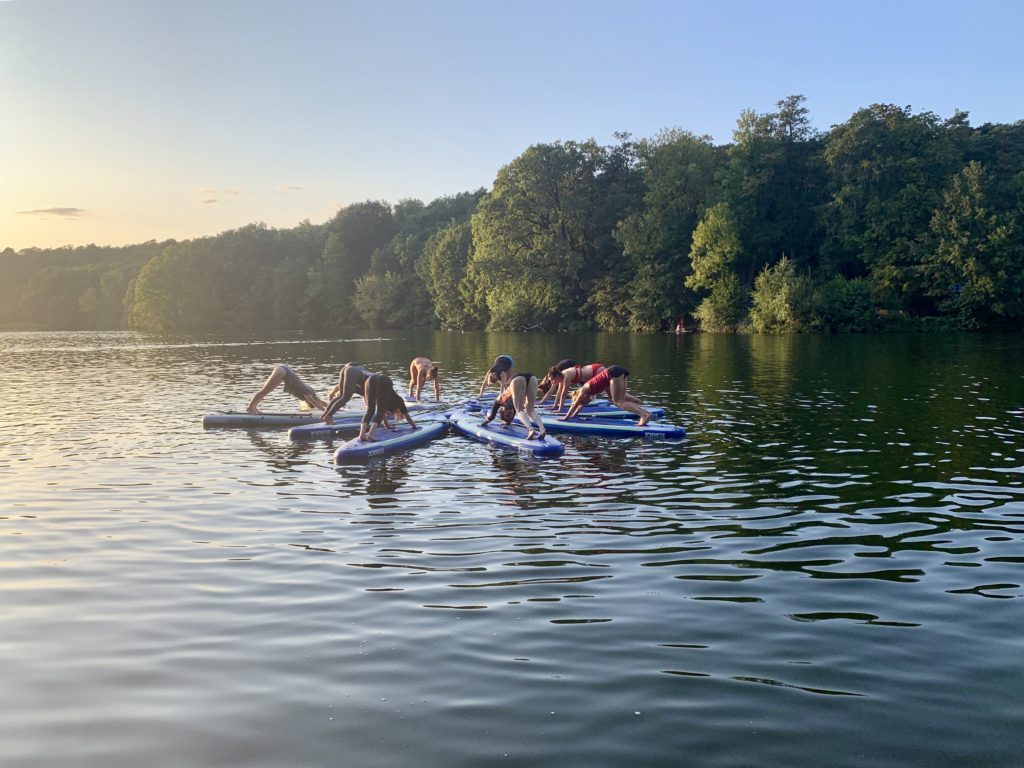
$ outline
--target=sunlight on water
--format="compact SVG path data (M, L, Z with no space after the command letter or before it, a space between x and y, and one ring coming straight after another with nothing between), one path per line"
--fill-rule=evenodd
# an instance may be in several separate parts
M678 765L685 754L708 766L761 765L851 765L1012 765L1019 761L1020 599L1024 594L1024 340L1013 336L771 337L461 334L421 331L382 338L256 340L163 338L125 333L0 333L0 538L4 631L1 636L0 763L43 766L230 765ZM682 444L570 436L560 460L532 460L454 436L369 464L335 467L329 441L290 442L286 430L203 430L200 417L208 411L242 408L275 363L286 361L323 392L346 360L357 360L403 381L408 359L422 353L441 363L446 398L472 392L495 355L512 350L521 369L539 371L565 355L630 367L630 388L689 430ZM276 392L266 406L290 410L292 401Z

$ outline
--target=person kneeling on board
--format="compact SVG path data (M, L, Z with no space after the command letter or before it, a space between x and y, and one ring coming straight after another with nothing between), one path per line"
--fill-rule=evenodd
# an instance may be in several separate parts
M597 395L607 391L614 405L621 409L635 414L639 417L638 426L644 426L652 419L652 414L640 407L640 401L627 393L627 380L630 372L620 365L614 365L599 372L574 393L572 403L567 413L558 419L567 420L577 415L581 409Z
M247 405L246 412L256 414L260 413L258 406L262 400L279 386L283 386L284 391L312 409L325 410L329 404L319 397L314 390L299 377L288 364L280 364L275 367L262 387L251 399ZM328 401L334 396L336 387L328 393Z
M433 381L435 400L440 401L439 371L438 366L426 357L420 356L413 359L410 364L409 396L414 396L416 400L420 400L422 390L426 382Z
M538 381L536 377L529 373L520 373L512 377L503 392L496 397L489 414L485 419L485 423L491 423L501 408L503 422L510 424L514 415L527 428L527 439L537 438L542 439L546 436L546 431L535 409ZM538 426L536 430L532 425L530 419Z

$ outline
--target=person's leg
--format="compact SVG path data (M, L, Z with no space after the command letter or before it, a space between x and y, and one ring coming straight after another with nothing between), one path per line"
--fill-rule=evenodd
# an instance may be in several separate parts
M609 393L609 397L616 406L631 413L635 414L639 417L638 426L644 426L651 420L651 414L635 403L627 399L627 377L624 375L610 379Z
M417 372L417 366L415 360L410 363L409 374L409 388L408 393L410 396L414 395L416 388L418 379ZM418 398L418 392L416 396Z
M268 394L281 385L287 374L287 369L283 364L275 367L262 387L251 399L245 411L249 413L259 413L258 405Z
M363 395L366 407L363 417L361 421L359 439L367 441L373 440L373 435L376 425L375 419L377 415L378 405L378 375L372 375L366 379L363 390Z
M537 426L539 436L542 440L545 437L546 431L536 411L536 403L538 383L536 377L531 377L529 381L526 385L526 398L525 409L528 415Z

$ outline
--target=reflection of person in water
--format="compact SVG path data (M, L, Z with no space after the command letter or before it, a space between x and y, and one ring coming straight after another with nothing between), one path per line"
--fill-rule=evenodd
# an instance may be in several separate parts
M246 409L248 413L259 413L258 404L269 394L280 386L283 386L284 391L312 409L323 410L327 408L328 403L321 399L312 388L301 379L288 364L280 364L275 367L262 387L251 399ZM333 390L328 395L329 400L333 395Z

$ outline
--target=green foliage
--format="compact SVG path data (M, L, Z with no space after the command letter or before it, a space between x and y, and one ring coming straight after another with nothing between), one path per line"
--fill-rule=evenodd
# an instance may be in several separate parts
M621 248L613 237L614 227L635 196L630 191L633 171L627 146L610 150L590 141L533 146L498 173L491 193L482 198L472 219L473 249L472 262L488 307L490 328L508 330L525 327L556 328L581 321L590 286L621 260Z
M809 288L807 279L797 274L795 263L784 255L775 265L766 266L758 276L751 294L750 322L753 331L765 333L791 332L803 329L809 311Z
M873 104L823 134L812 128L803 96L790 96L765 113L742 112L731 144L720 146L678 128L638 141L619 133L613 146L571 141L533 145L498 171L492 188L432 200L368 201L348 206L326 223L276 230L257 223L206 238L116 247L0 250L0 325L7 327L132 328L162 331L246 330L331 332L359 322L382 328L436 324L448 328L661 330L678 317L693 313L706 329L862 331L884 328L1017 328L1024 313L1024 123L971 127L964 111L945 119L893 105Z
M689 256L694 228L714 192L714 176L719 159L709 137L698 137L682 130L664 131L654 141L640 141L637 152L646 187L642 209L626 217L618 226L616 237L622 245L625 262L615 270L617 279L630 287L624 295L614 296L615 306L607 305L606 300L614 297L606 289L592 292L591 299L599 326L607 328L629 328L636 331L657 331L666 320L693 309L695 298L693 292L680 290L690 270ZM621 319L615 316L621 313L626 316Z
M730 272L715 280L711 288L710 294L703 299L694 313L701 325L701 330L725 332L737 330L744 318L746 312L744 292L736 275Z
M864 332L878 329L878 317L871 300L870 284L866 278L847 278L840 276L835 276L814 291L812 301L812 328L830 332Z
M995 213L988 206L986 173L978 162L972 161L952 180L944 195L943 202L933 215L931 225L935 244L924 257L921 269L926 285L926 292L935 299L941 311L954 317L966 328L984 328L1024 316L1024 246L1018 233L1015 219L1010 213Z
M743 251L734 217L728 203L719 203L708 210L694 231L690 255L692 273L685 280L687 286L696 289L711 289L725 277L731 275L735 276L735 266Z
M945 125L933 113L911 114L910 109L888 105L873 105L854 114L848 122L835 128L827 138L823 155L830 177L829 197L822 209L823 225L828 235L822 250L828 271L849 276L868 275L875 299L887 308L914 311L922 291L916 277L916 265L922 256L933 211L941 201L947 178L959 168L958 148L959 124Z

